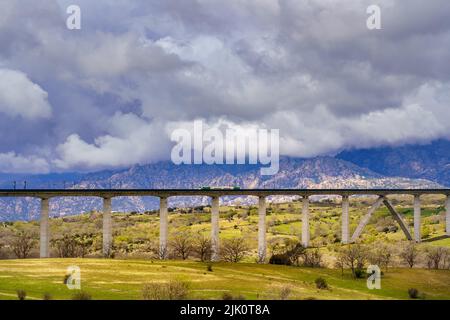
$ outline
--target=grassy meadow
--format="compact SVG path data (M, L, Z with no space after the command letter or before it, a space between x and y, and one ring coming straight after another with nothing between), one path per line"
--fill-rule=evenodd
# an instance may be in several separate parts
M348 271L342 275L340 270L321 268L304 268L270 265L220 263L213 264L212 271L208 271L205 263L190 261L170 261L83 259L27 259L0 261L0 299L17 299L16 290L26 290L28 299L42 299L45 293L49 293L53 299L70 299L75 292L62 284L67 266L76 265L81 268L81 289L91 295L93 299L142 299L142 288L145 283L154 282L162 283L171 279L181 279L189 284L189 299L221 299L225 292L248 299L279 299L285 289L291 291L287 299L408 299L407 289L415 288L424 293L426 299L450 299L450 272L446 270L404 269L391 269L383 275L380 290L368 290L365 279L353 279ZM319 276L327 280L330 289L317 289L314 282Z

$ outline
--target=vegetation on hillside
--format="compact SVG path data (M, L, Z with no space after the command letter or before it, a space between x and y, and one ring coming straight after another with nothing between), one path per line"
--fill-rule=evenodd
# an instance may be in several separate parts
M298 244L301 233L301 203L297 201L282 203L270 203L267 210L268 261L273 257L292 261L277 261L283 264L299 264L307 266L317 266L334 267L341 265L340 224L341 209L339 200L324 199L320 201L312 201L310 208L311 243L313 248L301 251L292 257L282 257ZM98 211L85 214L50 219L52 257L101 257L102 239L102 216ZM194 259L205 261L210 260L210 206L201 206L193 208L170 208L169 223L170 238L169 245L169 259ZM118 258L137 258L156 259L159 255L159 220L158 211L142 213L113 213L113 230L114 244L112 256ZM257 258L257 206L222 206L220 210L220 228L221 254L225 261L240 262L255 262ZM373 215L359 240L367 249L373 261L385 268L392 266L410 266L411 261L406 260L402 242L406 238L386 208L381 207ZM38 256L39 221L25 222L8 222L0 224L0 258L25 258ZM422 221L422 235L425 240L444 235L445 221L445 212L442 198L435 196L427 196L423 198ZM447 247L450 245L449 238L438 241L421 244L416 250L417 256L413 264L420 267L447 268L450 263ZM372 198L355 198L351 200L350 219L350 231L354 231L360 220L373 202ZM391 201L402 215L412 232L413 222L413 212L410 197L392 197ZM381 255L389 252L388 256Z

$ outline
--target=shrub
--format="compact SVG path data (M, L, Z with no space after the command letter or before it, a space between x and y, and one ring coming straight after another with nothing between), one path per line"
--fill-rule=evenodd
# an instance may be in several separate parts
M315 282L317 288L322 290L323 289L328 289L328 284L326 280L324 278L320 277L316 279Z
M222 295L222 300L245 300L245 297L242 295L234 296L230 293L228 292L224 292Z
M92 296L88 293L83 291L81 291L76 293L72 296L72 300L92 300Z
M70 274L66 274L63 279L63 284L68 284L68 282L71 276Z
M60 237L52 240L51 241L52 246L56 249L58 256L63 258L74 257L84 257L90 250L93 243L93 234L65 234Z
M364 278L366 276L366 272L363 270L359 268L357 269L355 269L354 274L354 276L358 279Z
M419 291L415 288L412 288L408 289L408 294L411 299L418 299L419 297Z
M75 240L73 235L68 234L64 234L61 238L51 240L51 243L58 253L58 256L62 258L76 257L77 255L77 245L76 240Z
M298 258L305 253L305 249L300 243L293 241L286 241L285 246L285 252L278 254L273 254L269 260L270 265L271 264L282 265L291 265L298 262Z
M25 300L27 295L25 290L17 290L17 296L19 300Z
M222 300L233 300L233 296L228 292L224 292L222 295Z
M283 253L284 254L275 254L271 256L269 260L269 264L282 265L291 265L292 263L290 259L287 254Z
M189 291L189 284L186 282L178 280L172 280L167 283L158 283L156 282L145 284L142 291L143 299L146 300L183 300L187 298Z
M43 300L52 300L52 298L51 294L47 293L44 293L43 298Z
M281 288L279 296L280 296L280 300L286 300L288 299L290 295L292 290L291 289L289 286L285 286Z
M315 249L313 250L304 250L306 251L302 254L303 260L303 266L308 267L313 267L311 268L317 267L321 267L322 265L322 255L319 250L320 249Z

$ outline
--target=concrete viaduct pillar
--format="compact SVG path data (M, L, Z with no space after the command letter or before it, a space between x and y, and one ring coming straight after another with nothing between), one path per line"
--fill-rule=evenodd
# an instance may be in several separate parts
M348 244L349 242L349 196L345 195L343 196L342 197L342 238L341 240L342 244Z
M168 201L167 197L161 197L160 200L160 232L159 249L159 253L160 259L166 259L168 255L168 250L167 246L168 238Z
M40 258L48 258L50 257L49 246L50 239L49 220L49 199L41 199L41 203L40 224Z
M450 236L450 195L447 195L446 202L446 235L449 236Z
M266 200L264 196L260 196L259 198L258 209L258 263L263 263L265 262L266 254L266 249L267 245L266 240Z
M302 244L305 248L309 246L310 237L309 216L309 197L305 195L302 199Z
M219 248L219 227L220 229L219 222L219 196L214 196L216 197L212 197L211 216L211 260L213 261L217 261L220 259Z
M420 195L414 195L414 240L417 242L421 242L421 206Z
M111 205L111 198L103 198L103 255L106 257L110 256L112 248L112 223L111 210L112 212Z

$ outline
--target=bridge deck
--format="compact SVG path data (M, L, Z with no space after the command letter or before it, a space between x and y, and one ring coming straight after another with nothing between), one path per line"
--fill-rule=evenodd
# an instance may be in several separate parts
M336 195L341 196L364 195L374 195L383 196L396 194L415 195L435 194L446 195L450 195L450 189L441 189L241 189L237 190L217 189L203 190L205 189L24 189L20 190L0 189L0 197L32 197L41 198L64 197L98 197L107 198L127 196L150 196L159 197L182 196L251 196L294 195L304 196L319 195Z

